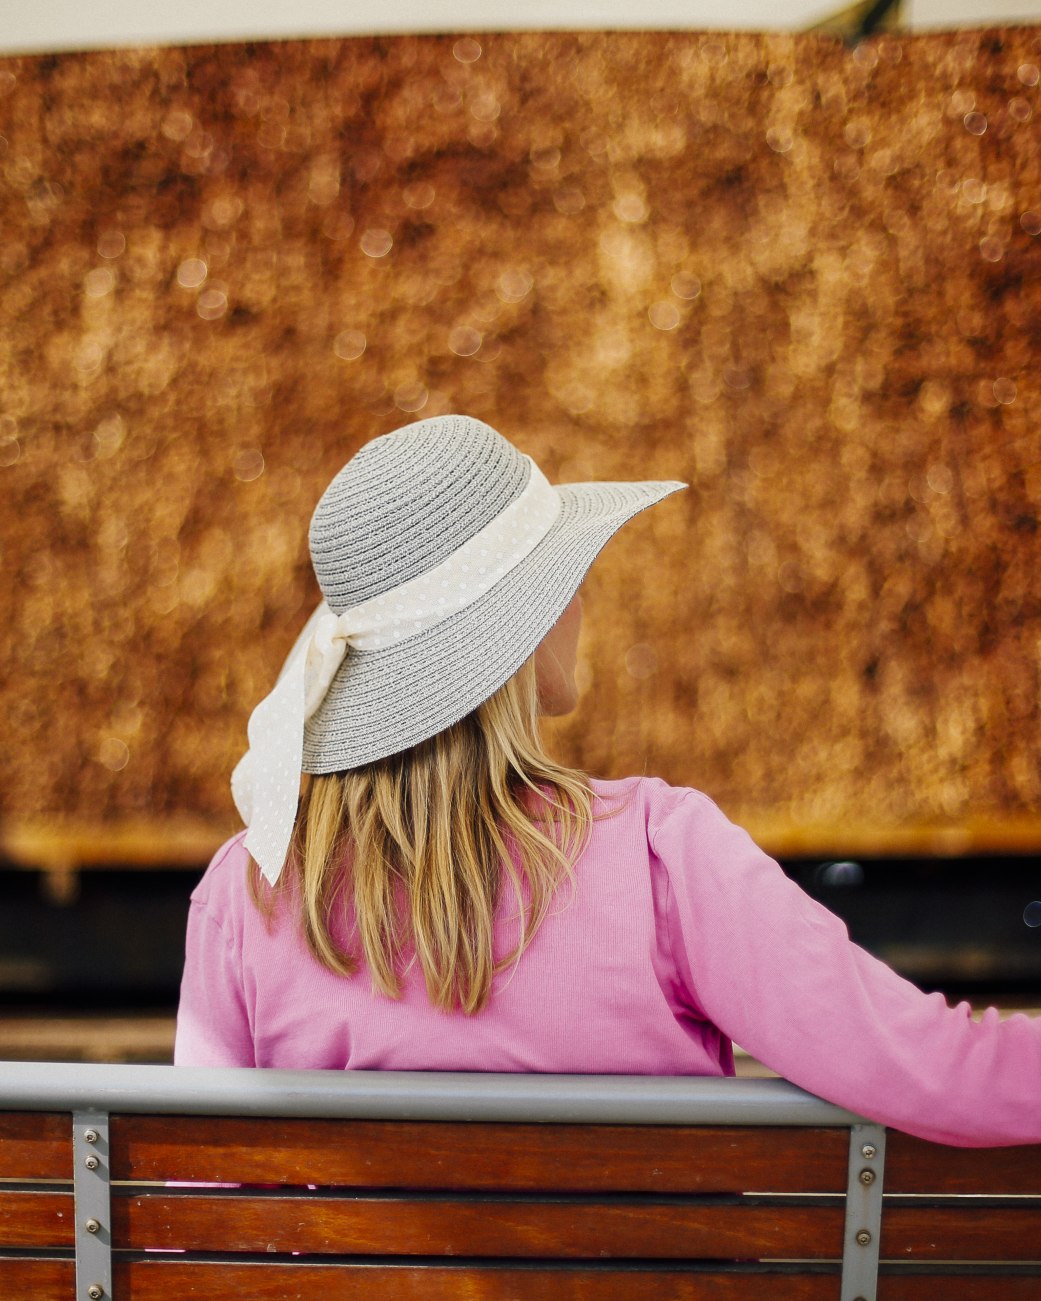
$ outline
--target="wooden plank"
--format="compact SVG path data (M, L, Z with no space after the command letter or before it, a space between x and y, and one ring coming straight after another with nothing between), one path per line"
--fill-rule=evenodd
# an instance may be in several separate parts
M16 1191L0 1187L0 1221L3 1247L65 1247L74 1245L74 1206L71 1192L25 1190Z
M232 1265L152 1261L117 1264L113 1291L120 1301L244 1301L417 1301L764 1301L834 1301L838 1294L838 1277L829 1274L729 1273L718 1271L569 1269L362 1265L346 1267L274 1264Z
M58 1113L0 1112L0 1178L27 1181L42 1179L72 1179L72 1115Z
M718 1192L771 1191L843 1192L846 1186L849 1132L841 1129L689 1128L666 1126L605 1126L256 1119L229 1117L115 1116L112 1125L112 1157L114 1178L168 1181L339 1185L349 1187L601 1191Z
M112 1206L113 1242L116 1247L226 1251L573 1258L769 1258L841 1259L844 1209L841 1205L808 1206L708 1205L693 1201L648 1203L587 1200L429 1199L179 1195L158 1194L115 1198Z
M976 1274L959 1276L947 1274L920 1274L897 1276L883 1272L878 1279L877 1301L1036 1301L1041 1294L1041 1276L1001 1275L996 1276Z
M73 1260L53 1260L0 1256L0 1295L21 1301L69 1301L74 1296L75 1282L75 1266Z
M1041 1261L1041 1206L1018 1207L1013 1203L991 1208L952 1204L946 1207L902 1205L898 1203L886 1205L883 1216L880 1250L881 1256L887 1259L972 1261L976 1260ZM1041 1296L1040 1281L1037 1295Z
M1027 1146L983 1149L950 1147L931 1143L892 1130L887 1137L885 1192L989 1194L1041 1194L1041 1146Z

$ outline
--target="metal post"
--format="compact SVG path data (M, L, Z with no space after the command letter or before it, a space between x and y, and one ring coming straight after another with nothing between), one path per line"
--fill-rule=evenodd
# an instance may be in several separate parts
M76 1271L76 1301L112 1301L109 1120L108 1112L76 1111L73 1115L73 1157Z
M841 1301L876 1301L880 1237L882 1216L886 1130L882 1125L864 1123L851 1125L850 1135L841 1295Z

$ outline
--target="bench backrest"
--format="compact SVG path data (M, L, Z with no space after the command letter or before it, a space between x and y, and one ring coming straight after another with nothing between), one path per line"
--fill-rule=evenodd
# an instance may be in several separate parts
M322 1298L478 1298L497 1301L624 1301L670 1298L1021 1298L1041 1296L1041 1149L945 1149L868 1125L779 1081L661 1081L540 1077L370 1076L269 1072L183 1072L164 1068L34 1068L74 1073L81 1083L36 1091L40 1109L0 1113L0 1292L45 1301L72 1298ZM0 1069L0 1106L28 1106L9 1079L29 1073L10 1063ZM236 1099L247 1115L223 1115ZM587 1118L599 1098L604 1119Z

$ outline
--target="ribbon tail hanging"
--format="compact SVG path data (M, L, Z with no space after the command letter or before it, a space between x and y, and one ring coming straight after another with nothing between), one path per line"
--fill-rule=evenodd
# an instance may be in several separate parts
M236 768L232 781L233 795L242 817L249 815L245 845L270 883L276 884L284 865L292 835L298 804L302 765L306 655L300 654L293 658L276 687L254 710L248 723L249 751Z

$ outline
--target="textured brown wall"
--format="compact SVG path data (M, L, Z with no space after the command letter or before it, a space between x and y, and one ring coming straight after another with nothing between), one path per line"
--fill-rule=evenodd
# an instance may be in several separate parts
M315 598L303 541L311 507L328 478L366 438L417 417L456 408L490 420L558 478L685 477L692 490L629 527L590 577L583 674L592 685L578 715L555 734L568 756L604 775L646 770L706 789L772 843L885 848L902 827L986 825L991 840L1041 844L1039 763L1041 399L1036 362L1041 302L1041 159L1037 28L882 39L853 51L821 37L587 34L350 40L108 53L0 61L0 664L0 808L8 826L59 816L109 826L188 814L232 824L226 777L243 744L244 724Z

